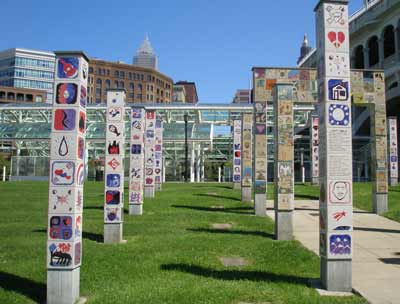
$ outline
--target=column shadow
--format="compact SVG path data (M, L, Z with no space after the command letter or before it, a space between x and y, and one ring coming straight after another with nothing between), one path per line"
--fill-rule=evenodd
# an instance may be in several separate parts
M377 228L361 227L354 227L353 229L357 231L363 231L374 232L391 233L400 233L400 230L390 229Z
M249 214L253 213L254 209L251 207L241 207L221 208L215 208L199 206L178 205L177 205L171 205L171 207L176 208L187 209L199 211L214 212L221 212L239 214Z
M274 239L274 235L266 232L258 231L235 230L223 230L217 229L197 228L190 228L185 230L192 232L206 233L215 234L225 234L240 235L253 236L257 236Z
M319 196L318 195L314 195L300 194L296 194L295 192L295 199L304 199L315 200L319 200Z
M400 265L400 258L380 258L379 260L386 264Z
M206 197L211 198L217 198L231 200L237 201L241 201L242 200L236 197L226 196L220 195L216 194L218 195L206 194L194 194L194 196Z
M161 270L170 271L177 271L194 275L221 280L227 281L231 281L246 280L258 282L280 282L303 285L308 286L311 278L306 278L288 275L283 275L260 271L231 270L217 270L200 266L187 264L162 264L160 267Z
M0 287L5 290L18 293L24 296L29 298L35 302L40 303L44 303L46 299L46 285L42 283L37 282L30 279L24 278L13 274L0 271Z

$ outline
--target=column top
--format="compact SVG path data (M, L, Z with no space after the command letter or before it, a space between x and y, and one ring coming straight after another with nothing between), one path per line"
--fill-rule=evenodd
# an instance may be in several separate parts
M89 57L82 51L54 51L55 55L58 56L80 56L84 57L84 59L88 62L90 61Z
M318 10L319 6L325 3L338 4L348 5L349 1L350 0L320 0L316 6L314 10L315 13Z

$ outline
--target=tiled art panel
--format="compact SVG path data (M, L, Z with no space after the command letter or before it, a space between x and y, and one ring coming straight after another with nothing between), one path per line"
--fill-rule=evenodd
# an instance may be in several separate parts
M145 152L144 156L145 166L145 187L155 187L155 135L156 115L156 111L146 111L145 130Z
M352 255L352 142L351 115L351 96L349 58L349 40L347 4L320 3L317 12L317 57L320 63L318 67L319 99L320 104L319 113L319 124L323 126L319 131L320 183L321 190L320 201L320 254L327 259L351 259Z
M163 123L161 119L156 119L155 132L155 150L154 155L155 161L154 168L155 184L159 184L158 185L162 184L162 180L163 156Z
M107 224L122 223L123 219L124 189L124 159L125 153L124 120L125 92L122 90L110 90L107 93L106 123L105 178L104 207L104 223Z
M311 172L313 180L318 179L319 177L319 117L317 116L312 116L311 119L311 133L310 131L311 137Z
M267 147L267 133L266 110L266 102L255 102L254 107L255 111L254 116L254 167L254 194L266 194L267 176L267 159L266 155ZM262 151L266 151L263 154Z
M253 180L253 174L252 151L252 140L253 114L243 114L242 121L242 187L251 187Z
M398 147L397 140L398 142L397 133L397 118L393 117L392 117L388 119L388 130L389 136L388 141L389 163L389 168L390 178L396 180L397 183L398 175Z
M49 187L47 245L47 269L73 269L80 266L81 262L82 219L84 174L86 119L86 94L88 67L88 61L82 53L56 53L56 69L55 86L56 90L53 103L53 116L51 138Z
M241 177L242 179L241 172L242 172L241 168L242 168L241 164L242 158L241 160L242 150L242 120L234 120L233 125L233 182L236 183L241 183Z
M294 210L294 151L293 98L293 86L290 84L276 84L275 87L274 97L275 135L275 171L275 210Z
M143 205L144 181L144 143L145 121L145 110L141 108L131 108L131 131L130 154L129 186L129 205Z

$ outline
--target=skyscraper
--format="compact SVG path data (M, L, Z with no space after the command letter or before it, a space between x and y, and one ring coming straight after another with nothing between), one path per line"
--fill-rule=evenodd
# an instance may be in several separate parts
M146 36L142 44L137 51L135 56L133 58L133 65L146 68L151 68L155 70L158 70L158 59L152 47L149 39L147 35Z

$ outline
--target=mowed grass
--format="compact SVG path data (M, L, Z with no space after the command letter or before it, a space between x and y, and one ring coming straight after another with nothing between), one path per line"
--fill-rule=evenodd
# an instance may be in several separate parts
M88 298L88 303L174 303L193 304L197 303L236 304L241 302L256 303L368 303L358 296L340 298L319 296L309 284L310 279L319 279L319 258L296 241L273 241L273 222L268 218L253 217L251 206L240 201L240 192L232 190L230 184L165 184L155 199L145 199L144 216L136 217L125 215L124 234L127 244L109 245L102 244L103 225L103 183L87 182L85 186L83 229L83 261L81 269L81 295ZM0 206L3 217L0 222L0 303L23 303L44 302L46 292L46 265L47 183L33 182L0 183ZM250 262L246 267L224 267L218 259L222 257L241 257ZM214 223L229 223L234 226L228 231L215 230L210 225ZM314 195L314 187L296 188L306 195Z

